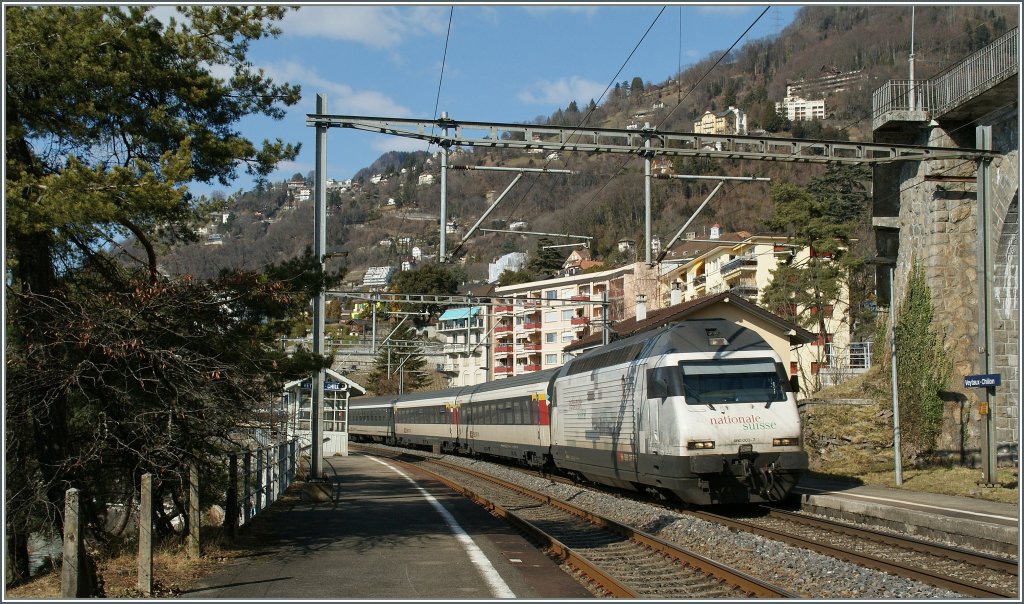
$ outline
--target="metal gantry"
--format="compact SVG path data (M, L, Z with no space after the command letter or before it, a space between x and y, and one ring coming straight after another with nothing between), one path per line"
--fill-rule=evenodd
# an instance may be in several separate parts
M315 209L316 253L323 266L327 257L324 243L326 208L326 133L329 128L346 128L426 141L441 147L441 190L439 259L447 260L447 192L448 152L453 145L505 149L565 151L635 155L645 160L645 209L646 263L652 265L651 207L650 188L652 159L656 157L699 157L722 159L826 164L841 163L874 165L910 161L972 160L977 163L980 185L986 178L991 160L999 155L991 149L990 136L979 129L979 149L956 148L865 142L796 139L718 134L660 132L648 125L639 130L559 127L493 122L461 121L451 119L445 111L437 120L327 114L326 93L317 94L316 113L307 114L306 126L316 128L316 205ZM320 470L319 414L322 392L317 386L323 381L323 371L314 376L312 469L314 478ZM991 274L986 242L979 242L979 287L982 300L991 300L989 278ZM980 326L982 365L992 367L988 308L982 308ZM324 336L323 315L323 293L314 300L314 352L321 349ZM994 448L990 440L985 471L987 480L994 475ZM989 187L979 185L979 209L988 208Z

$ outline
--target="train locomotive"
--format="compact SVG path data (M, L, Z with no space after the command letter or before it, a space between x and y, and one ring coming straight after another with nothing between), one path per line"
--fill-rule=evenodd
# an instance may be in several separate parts
M777 353L754 331L719 318L683 321L619 340L570 360L560 367L472 386L381 397L360 397L350 400L349 437L404 446L429 447L448 453L494 456L537 467L552 468L580 480L649 493L695 505L765 502L785 499L807 467L793 385L789 381Z

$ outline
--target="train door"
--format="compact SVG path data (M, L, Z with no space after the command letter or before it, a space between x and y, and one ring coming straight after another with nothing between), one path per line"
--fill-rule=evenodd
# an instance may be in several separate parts
M531 396L531 416L532 423L536 431L536 439L535 443L539 446L546 445L546 434L549 429L549 412L546 393L536 393Z
M642 407L641 416L638 423L640 432L640 453L645 454L658 455L660 448L660 408L663 399L657 398L645 398Z
M447 436L448 442L454 443L458 437L458 426L459 406L457 402L445 403L447 420Z

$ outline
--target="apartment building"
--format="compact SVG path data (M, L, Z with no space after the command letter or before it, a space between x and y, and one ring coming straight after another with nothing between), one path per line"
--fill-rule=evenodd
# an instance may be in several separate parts
M443 338L444 363L436 368L449 377L449 387L466 386L480 384L488 381L488 350L487 333L489 328L487 323L489 314L486 308L481 306L467 308L453 308L445 310L439 317L437 325L437 334Z
M797 96L785 96L782 101L776 103L776 113L783 114L791 121L808 121L816 119L825 119L826 115L826 107L824 99L807 99Z
M801 265L810 259L813 250L790 245L785 237L766 235L753 235L747 232L719 233L716 227L712 227L710 240L690 241L677 255L679 262L666 264L660 278L660 303L664 307L728 292L757 305L762 290L772 281L772 273L783 261ZM839 301L825 308L826 316L823 331L816 327L811 330L815 340L795 349L790 368L791 375L800 375L805 394L842 381L851 375L865 371L870 365L870 342L850 342L848 292L843 292ZM795 307L791 310L794 316L806 309Z
M638 292L657 299L657 273L641 262L629 265L600 272L578 274L564 277L495 288L494 296L512 303L493 306L494 318L491 342L493 377L497 379L560 366L566 359L563 349L570 344L602 329L604 324L602 300L607 300L607 320L614 323L633 316L635 310L634 301Z

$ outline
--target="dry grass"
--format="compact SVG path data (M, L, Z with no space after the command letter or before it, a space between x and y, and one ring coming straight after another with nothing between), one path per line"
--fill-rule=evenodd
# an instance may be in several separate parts
M277 501L250 522L245 529L240 531L234 541L229 541L219 528L203 526L201 535L202 555L197 559L187 557L184 546L178 543L157 548L154 552L153 568L154 598L176 598L196 584L199 580L216 572L224 565L234 560L265 553L274 547L277 539L269 528L273 514L277 510L292 506L299 500L298 489L301 483L296 483ZM137 559L134 552L115 556L97 558L97 569L102 585L103 594L108 598L137 599L145 597L137 588ZM60 595L61 570L57 568L48 572L39 574L26 583L5 590L3 599L58 599Z
M981 484L984 477L981 469L944 464L931 464L922 459L902 459L902 486L895 485L895 467L892 434L892 412L888 378L879 371L874 370L817 394L818 399L872 399L873 405L808 405L803 416L805 447L809 454L811 471L820 475L849 479L866 484L924 492L977 498L1006 503L1017 503L1019 496L1019 468L997 468L997 486L988 487Z

